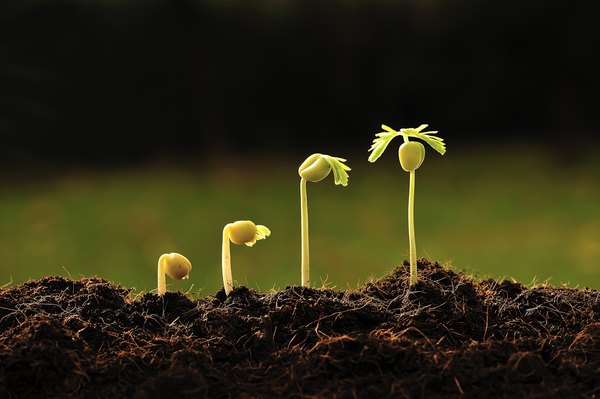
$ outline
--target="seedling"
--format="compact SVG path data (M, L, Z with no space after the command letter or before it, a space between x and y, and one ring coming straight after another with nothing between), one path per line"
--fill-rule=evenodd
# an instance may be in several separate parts
M399 157L400 163L403 169L410 173L409 188L408 215L410 274L409 284L413 286L417 281L416 246L414 224L414 203L415 181L415 172L420 166L424 160L425 154L425 147L420 142L414 141L409 141L409 137L421 139L442 155L446 152L445 144L442 138L435 136L438 132L434 131L422 132L428 125L424 124L416 128L405 128L397 131L385 125L380 126L386 131L377 134L370 149L371 153L369 157L369 162L375 162L382 154L392 139L400 135L404 138L404 142L399 149Z
M169 254L163 254L158 261L158 285L157 292L161 297L166 291L166 281L165 274L174 279L188 279L192 268L191 262L183 255L176 253L171 253Z
M231 268L230 245L230 241L239 245L244 244L251 247L259 240L265 239L271 232L266 226L256 225L250 221L235 221L237 222L227 224L223 230L222 259L222 266L223 282L226 296L233 290L233 280Z
M334 157L327 155L317 153L308 157L300 166L298 171L301 178L300 186L301 208L301 241L302 245L301 260L301 278L302 286L310 287L309 264L309 245L308 222L308 211L306 185L307 181L314 182L319 182L328 176L333 169L334 183L337 185L347 186L349 177L347 171L351 170L345 163L346 159Z

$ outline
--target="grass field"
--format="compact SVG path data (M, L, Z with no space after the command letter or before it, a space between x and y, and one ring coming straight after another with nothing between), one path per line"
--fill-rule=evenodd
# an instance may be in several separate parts
M0 285L55 274L76 277L96 275L142 291L156 289L156 259L164 252L178 251L190 258L194 266L190 281L167 281L172 288L212 295L221 285L220 268L221 230L226 223L245 218L269 226L273 236L251 248L232 246L233 274L237 282L264 290L298 284L300 277L300 228L297 166L303 158L262 160L247 158L223 165L213 162L192 166L153 165L141 168L108 172L69 171L41 181L4 183L0 191ZM561 167L552 155L527 148L516 154L507 147L490 154L474 150L451 150L442 158L430 151L416 177L416 226L418 255L450 264L457 270L465 269L481 277L511 277L526 283L534 281L600 289L600 160L589 157ZM373 277L379 277L408 257L406 214L408 175L400 169L394 154L387 154L375 164L368 164L365 153L348 157L352 169L349 187L337 187L329 180L308 186L313 281L320 286L322 282L340 288L352 287Z

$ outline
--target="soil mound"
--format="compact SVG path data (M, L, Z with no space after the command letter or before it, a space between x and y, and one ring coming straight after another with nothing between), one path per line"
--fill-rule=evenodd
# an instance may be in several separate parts
M381 279L352 292L294 287L271 293L260 293L241 286L226 297L222 289L214 296L192 301L180 293L168 293L161 298L150 292L133 301L129 291L96 277L75 281L53 276L0 290L0 398L160 398L168 397L189 398L275 398L442 398L453 397L476 398L589 398L600 397L600 291L559 288L527 288L515 282L478 281L423 259L419 261L419 283L409 289L407 264Z

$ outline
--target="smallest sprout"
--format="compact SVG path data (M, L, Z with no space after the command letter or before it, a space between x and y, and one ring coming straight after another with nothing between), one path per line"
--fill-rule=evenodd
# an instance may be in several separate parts
M166 281L165 274L172 278L177 280L188 279L192 268L191 262L183 255L176 253L171 253L167 254L163 254L158 261L158 287L157 292L161 297L166 291Z
M233 280L231 268L230 241L238 245L246 244L244 245L251 247L259 240L264 239L271 234L270 230L265 226L255 224L251 221L237 221L226 225L223 230L222 257L222 266L223 282L226 296L233 290Z

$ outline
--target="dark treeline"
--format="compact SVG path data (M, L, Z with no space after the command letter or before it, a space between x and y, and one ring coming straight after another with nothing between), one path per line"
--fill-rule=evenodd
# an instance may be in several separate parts
M0 10L0 154L3 163L41 159L91 162L144 159L152 154L198 156L213 151L239 154L251 148L303 150L329 146L365 147L382 121L398 127L417 125L424 120L456 141L475 135L479 138L543 135L551 141L575 134L588 140L594 137L600 89L596 56L599 39L595 12L577 2L528 1L441 1L273 0L256 2L240 0L61 1L3 0Z

